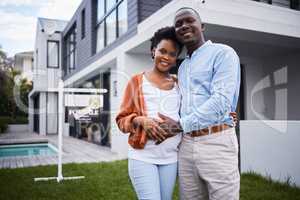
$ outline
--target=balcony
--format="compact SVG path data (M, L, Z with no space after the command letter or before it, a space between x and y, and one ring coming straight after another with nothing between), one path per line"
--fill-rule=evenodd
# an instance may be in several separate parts
M296 10L300 10L300 0L252 0L254 1L270 4L282 7L290 8Z

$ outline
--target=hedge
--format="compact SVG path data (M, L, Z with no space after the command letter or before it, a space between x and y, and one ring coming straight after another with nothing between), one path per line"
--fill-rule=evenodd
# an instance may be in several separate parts
M23 116L20 116L16 118L15 119L10 117L4 116L0 116L0 133L2 133L6 131L8 126L8 124L27 124L28 122L28 121L27 117Z

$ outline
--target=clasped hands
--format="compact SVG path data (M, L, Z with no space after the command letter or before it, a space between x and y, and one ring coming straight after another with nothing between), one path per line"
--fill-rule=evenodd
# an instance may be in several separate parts
M146 133L149 139L155 140L157 145L158 144L159 144L169 137L172 137L176 135L180 132L182 131L180 124L176 121L160 113L158 113L159 119L151 118L143 116L139 116L134 118L133 121L134 124L142 127Z
M172 137L183 131L181 126L179 122L174 120L171 118L164 115L160 113L158 113L158 115L160 119L151 118L143 116L139 116L134 118L133 123L138 126L142 126L148 137L149 138L156 141L156 144L159 144L169 137ZM234 127L236 125L238 121L237 114L236 112L230 112L230 116L232 117L234 123Z

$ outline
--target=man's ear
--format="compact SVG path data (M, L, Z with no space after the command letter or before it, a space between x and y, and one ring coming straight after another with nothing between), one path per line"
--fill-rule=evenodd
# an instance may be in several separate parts
M201 26L202 32L205 31L205 26L202 22Z

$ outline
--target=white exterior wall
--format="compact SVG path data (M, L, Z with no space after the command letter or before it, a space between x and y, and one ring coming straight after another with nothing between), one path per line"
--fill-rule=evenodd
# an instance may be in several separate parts
M300 98L297 92L300 91L300 84L297 84L300 72L298 60L300 53L294 53L294 54L279 56L278 55L265 58L242 58L241 61L245 66L245 90L246 94L244 103L246 107L245 110L245 118L248 120L300 120L300 108L298 105Z
M281 181L285 181L290 177L292 182L300 186L300 162L298 153L300 149L299 143L300 139L300 109L299 105L300 98L299 94L300 88L298 81L300 71L298 62L300 54L296 53L281 55L271 56L267 58L243 58L241 59L245 65L245 90L246 94L245 99L245 116L246 120L241 121L240 128L241 172L253 171L264 175L269 176L273 179Z
M290 177L292 183L296 183L300 187L300 161L299 157L300 147L299 143L300 139L300 121L276 121L272 120L267 121L249 120L240 122L241 127L240 128L241 133L240 138L241 168L241 172L246 172L253 171L280 181L285 181Z
M241 62L245 67L245 84L244 89L246 93L245 96L245 103L244 101L245 109L245 118L248 119L256 119L254 116L253 112L251 112L252 108L250 102L251 96L251 92L253 88L258 81L258 80L262 79L262 74L263 66L262 59L260 58L241 58ZM256 95L255 93L255 98L252 105L257 111L261 112L264 110L263 106L265 105L263 99L263 93L257 93Z
M25 77L29 80L32 80L33 70L33 65L32 58L26 57L25 59L24 57L23 64L23 73L22 73L24 77Z
M46 100L46 92L42 92L40 93L39 102L39 134L42 135L46 135L46 105L47 107Z
M47 51L46 35L40 31L41 29L39 23L37 26L36 38L35 45L35 50L34 54L35 54L34 58L35 66L34 64L33 90L42 90L47 88L47 82L44 80L47 80L46 62L47 56L46 51Z
M123 97L125 88L128 82L133 75L152 68L153 63L150 55L138 54L129 54L125 53L117 57L117 73L112 73L111 77L112 87L114 81L117 81L117 97L113 96L113 92L114 88L111 88L111 129L111 150L118 153L121 158L126 158L128 149L128 134L124 134L119 130L115 121L116 114L119 112L119 108Z
M299 64L300 50L296 53L288 54L288 53L282 56L275 56L270 58L266 60L265 65L269 67L264 68L264 74L270 74L271 80L271 85L270 90L276 92L271 95L265 95L265 101L269 103L267 105L267 110L272 111L272 107L276 109L273 111L274 119L277 120L300 120L300 105L299 107L300 98L299 94L300 88L299 79L300 71Z
M27 133L28 131L28 124L10 124L10 126L9 124L6 132L11 133Z
M47 92L47 98L46 96L47 104L47 117L46 121L47 125L47 134L57 134L58 132L58 93L51 92Z
M69 123L63 123L63 136L69 136Z
M33 52L20 52L22 53L17 53L14 58L15 59L14 68L15 69L20 71L21 72L21 76L22 78L26 78L28 80L32 80L33 72L33 64L34 66L33 59Z
M33 108L34 110L34 102L32 98L28 97L28 129L30 133L33 133L33 127L34 119L33 119L34 117L33 112L34 112ZM30 96L29 94L28 96Z
M57 88L58 86L58 81L62 74L61 69L62 69L61 54L61 37L60 33L55 33L49 36L45 32L41 32L40 29L39 24L38 24L36 36L35 46L35 50L34 55L35 53L34 77L33 82L34 80L34 90L46 91L49 88ZM47 68L47 40L52 40L59 41L59 46L60 44L59 51L60 55L59 56L60 60L59 64L59 68ZM38 50L38 55L36 55L36 50Z
M26 72L31 73L32 71L33 65L32 58L24 58L23 63L23 72L28 73Z

